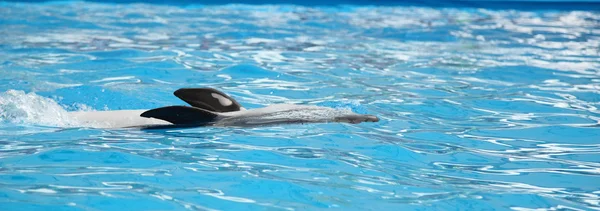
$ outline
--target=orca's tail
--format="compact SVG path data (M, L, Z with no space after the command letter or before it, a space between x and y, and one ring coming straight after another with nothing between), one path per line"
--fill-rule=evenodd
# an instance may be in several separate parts
M160 119L177 125L209 125L215 122L219 116L219 114L215 112L210 111L200 108L184 106L166 106L168 107L163 107L149 110L144 112L140 115L141 117L152 118Z

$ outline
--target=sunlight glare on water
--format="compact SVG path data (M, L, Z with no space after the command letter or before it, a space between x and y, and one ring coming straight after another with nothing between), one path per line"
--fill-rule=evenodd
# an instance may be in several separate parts
M0 3L0 201L0 210L304 210L334 209L351 210L600 210L600 47L600 13L588 11L534 11L448 8L349 6L330 7L223 5L176 6L141 4L105 4L81 2L38 3ZM65 117L69 111L143 109L185 104L171 94L180 87L215 87L232 96L247 109L281 103L313 104L379 116L379 123L347 124L313 124L252 128L227 128L213 127L148 131L129 129L110 130L89 128Z

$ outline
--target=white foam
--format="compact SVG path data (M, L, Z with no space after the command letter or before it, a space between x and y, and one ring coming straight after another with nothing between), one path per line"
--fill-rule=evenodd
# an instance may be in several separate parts
M3 93L0 93L0 121L18 124L26 124L63 127L68 126L74 126L78 125L77 121L71 118L68 112L56 102L54 100L40 96L34 93L25 93L24 91L16 90L9 90Z
M31 192L40 193L51 194L56 194L57 192L57 191L50 189L44 188L40 188L38 189L31 189L26 191Z
M104 79L89 81L93 83L102 82L114 81L123 80L128 80L136 78L133 76L122 76L120 77L114 77L102 78Z
M141 35L136 35L135 38L145 40L154 41L163 40L167 40L170 38L167 34L161 33L147 33L149 34Z
M246 40L247 45L248 44L252 44L267 43L274 43L279 41L277 40L270 39L258 38L250 38Z
M156 119L140 117L140 114L146 110L128 110L106 111L96 111L83 104L76 104L78 110L74 112L67 111L54 100L40 96L34 93L28 93L18 90L10 90L0 94L0 122L6 122L14 124L59 127L81 127L104 128L118 128L135 126L140 125L149 125L168 124L168 122Z

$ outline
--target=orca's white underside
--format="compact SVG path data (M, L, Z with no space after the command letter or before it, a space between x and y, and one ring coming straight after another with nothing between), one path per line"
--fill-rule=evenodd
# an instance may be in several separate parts
M169 125L172 123L158 119L141 117L140 114L148 110L126 110L104 111L82 112L70 112L71 117L83 125L91 127L102 128L116 128L135 127L149 125Z

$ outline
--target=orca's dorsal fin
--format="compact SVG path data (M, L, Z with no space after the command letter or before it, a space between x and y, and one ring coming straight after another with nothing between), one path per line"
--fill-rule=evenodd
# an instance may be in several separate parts
M204 109L185 106L167 106L146 111L139 116L143 117L160 119L169 122L173 124L190 125L206 125L210 124L216 120L219 115L218 114Z
M174 92L174 95L194 107L216 112L225 112L240 111L242 108L240 104L232 98L226 94L222 92L212 88L182 88Z

